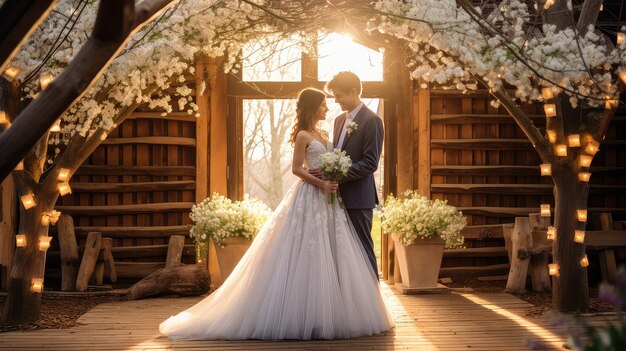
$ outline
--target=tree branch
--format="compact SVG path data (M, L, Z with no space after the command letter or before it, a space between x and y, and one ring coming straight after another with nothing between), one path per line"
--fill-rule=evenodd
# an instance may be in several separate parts
M604 140L605 135L608 130L611 121L613 117L617 111L617 107L609 109L605 109L602 119L600 120L600 124L597 131L594 133L593 137L596 141L600 142ZM621 80L618 86L618 91L617 95L619 98L624 91L626 87L624 83Z
M581 36L583 36L587 33L589 25L596 23L599 15L601 5L603 0L585 0L582 6L577 25L577 29Z
M176 0L145 0L138 3L135 8L135 13L128 13L129 7L133 0L100 1L96 24L93 33L64 71L20 114L11 128L0 135L0 149L9 156L0 159L0 179L4 179L17 164L53 124L55 120L65 112L67 108L79 100L109 65L133 34L147 22L157 16ZM103 16L118 12L124 13L113 18L116 22L111 23ZM110 31L111 35L105 34Z

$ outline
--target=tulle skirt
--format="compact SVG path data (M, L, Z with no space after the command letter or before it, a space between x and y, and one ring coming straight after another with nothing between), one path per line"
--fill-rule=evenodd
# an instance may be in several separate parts
M242 259L220 288L195 305L161 323L160 332L172 339L231 339L324 339L351 338L381 333L393 327L393 322L384 304L377 279L371 270L367 257L345 211L338 203L328 204L327 195L316 186L300 181L291 188L272 216L263 227Z

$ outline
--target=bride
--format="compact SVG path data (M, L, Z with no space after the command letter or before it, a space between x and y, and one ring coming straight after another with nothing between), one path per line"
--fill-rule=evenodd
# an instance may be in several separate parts
M173 339L322 339L353 338L381 333L393 327L393 323L381 296L377 279L371 269L368 258L345 211L336 200L334 204L328 204L327 193L336 191L338 183L317 179L304 168L320 168L320 155L332 149L332 145L316 127L317 123L325 118L327 110L324 92L308 87L299 94L297 105L297 119L291 137L294 148L292 170L301 180L292 186L274 213L257 235L250 248L220 288L195 305L161 323L159 332Z

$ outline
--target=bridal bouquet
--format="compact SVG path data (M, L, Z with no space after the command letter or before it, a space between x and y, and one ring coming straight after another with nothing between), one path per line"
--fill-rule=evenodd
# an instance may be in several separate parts
M320 168L325 179L332 181L338 181L345 177L352 164L350 157L345 152L338 149L333 150L335 151L323 153L321 156L322 163ZM334 203L336 197L336 193L329 193L329 203Z

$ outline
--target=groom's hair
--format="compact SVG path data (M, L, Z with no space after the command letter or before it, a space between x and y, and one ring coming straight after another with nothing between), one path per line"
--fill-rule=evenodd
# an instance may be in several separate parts
M326 85L326 91L336 91L338 90L344 93L349 94L353 88L356 89L356 93L360 96L362 89L362 85L360 80L358 76L351 72L343 71L336 74Z

